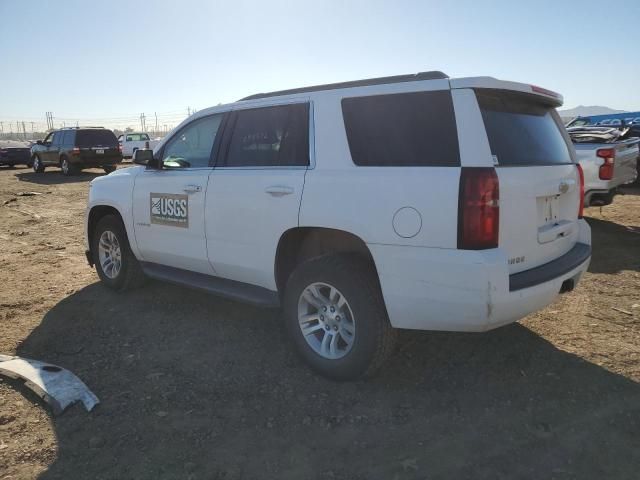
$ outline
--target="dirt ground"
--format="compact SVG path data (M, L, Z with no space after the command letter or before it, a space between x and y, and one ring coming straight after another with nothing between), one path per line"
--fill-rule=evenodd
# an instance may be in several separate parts
M158 282L132 293L116 294L99 285L83 254L82 222L89 181L101 172L94 170L66 179L55 168L40 175L23 168L1 169L0 179L0 352L50 361L74 371L97 395L102 403L89 414L78 404L54 419L42 402L19 382L0 378L0 479L42 478L47 479L359 479L638 479L640 472L640 188L631 188L611 206L586 211L593 230L594 255L590 270L578 288L546 309L517 323L485 334L402 332L398 352L376 379L339 384L314 375L297 359L285 338L278 311L262 310ZM37 192L41 195L18 196L22 192Z

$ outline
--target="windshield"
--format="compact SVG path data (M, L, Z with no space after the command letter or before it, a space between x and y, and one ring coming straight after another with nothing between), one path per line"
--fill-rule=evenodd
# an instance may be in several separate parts
M116 136L111 130L96 129L94 130L78 130L76 136L76 145L79 147L91 147L96 146L113 147L117 147L118 143Z

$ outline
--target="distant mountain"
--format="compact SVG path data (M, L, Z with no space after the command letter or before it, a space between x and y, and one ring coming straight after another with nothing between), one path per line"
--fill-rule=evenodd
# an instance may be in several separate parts
M561 117L566 118L573 118L579 116L587 116L609 114L621 113L625 113L625 110L617 110L604 106L583 106L581 105L572 109L562 110L557 111Z

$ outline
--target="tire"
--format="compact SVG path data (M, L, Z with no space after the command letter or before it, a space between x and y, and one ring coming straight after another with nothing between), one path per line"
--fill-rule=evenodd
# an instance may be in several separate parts
M79 170L78 166L71 163L66 156L64 156L60 158L60 167L63 175L67 176L71 176L76 175L79 171Z
M38 155L35 155L32 161L32 167L35 173L43 173L45 170L45 166L43 165L41 160Z
M117 291L129 290L140 286L144 283L145 277L138 261L131 250L123 223L117 215L106 215L99 220L92 235L91 244L91 249L93 261L100 279L105 286ZM106 261L105 249L100 250L100 240L111 240L110 234L115 238L119 254L114 254L115 258L120 260L120 265L116 272L109 269Z
M396 331L390 325L376 273L370 262L354 254L334 254L311 259L299 265L287 281L284 298L284 310L287 330L299 355L314 370L324 376L338 380L350 380L375 375L395 346ZM345 301L340 308L339 302L320 302L318 309L307 301L305 297L318 301L318 297L310 293L314 290L325 300L329 300L331 288L335 288L334 299L343 297ZM314 332L304 336L299 318L305 315L309 317L319 317L302 324ZM323 355L321 352L324 338L330 334L331 338ZM333 355L329 350L335 336L339 336Z
M103 166L103 170L108 174L111 173L116 170L117 167L114 165L106 165L108 166Z

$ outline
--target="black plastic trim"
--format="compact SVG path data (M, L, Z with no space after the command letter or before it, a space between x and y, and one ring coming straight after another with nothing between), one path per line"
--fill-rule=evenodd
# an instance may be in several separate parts
M420 73L375 78L312 86L265 93L259 93L242 98L240 101L260 99L264 98L320 91L366 86L427 80L442 79L448 79L449 77L441 71L418 72Z
M553 261L535 268L514 274L509 276L509 291L515 291L530 287L550 281L567 273L581 265L591 257L591 246L583 243L577 243L569 252Z
M148 262L140 262L143 270L146 275L152 278L204 291L219 296L263 307L276 308L280 307L280 300L277 292L253 285L181 269Z

